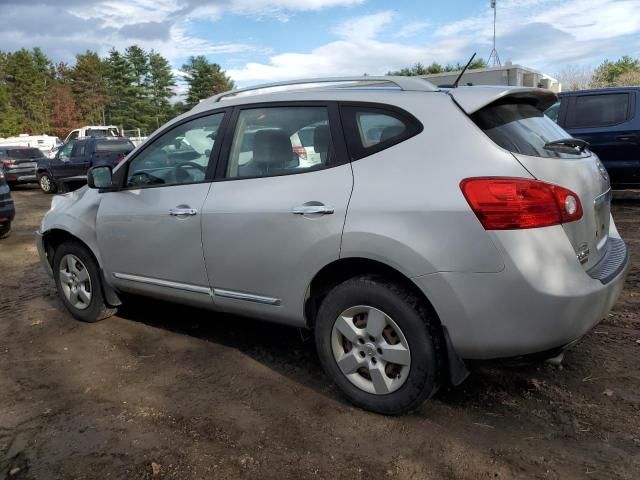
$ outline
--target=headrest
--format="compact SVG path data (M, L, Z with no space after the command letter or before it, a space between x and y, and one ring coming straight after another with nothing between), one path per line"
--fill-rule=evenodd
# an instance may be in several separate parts
M293 153L292 144L289 136L285 131L278 129L267 129L257 131L254 136L253 147L253 160L255 163L282 167L293 160Z
M380 136L380 142L383 142L400 135L406 130L404 126L399 125L397 126L390 126L383 129Z
M314 144L314 149L316 153L328 152L331 141L330 129L328 125L322 125L315 127L313 140Z

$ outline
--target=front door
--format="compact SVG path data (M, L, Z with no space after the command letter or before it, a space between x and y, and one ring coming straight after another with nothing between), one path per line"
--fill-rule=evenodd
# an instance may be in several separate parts
M310 279L325 265L339 258L342 230L353 182L351 169L337 121L337 106L317 104L298 106L294 103L289 106L256 108L250 107L236 109L231 124L235 126L234 134L227 136L216 180L203 208L203 241L206 263L217 308L300 325L304 322L303 304ZM313 137L313 148L318 155L311 161L300 156L305 152L293 148L292 140L300 137L301 130L312 127L314 132L303 132Z
M70 161L67 163L68 168L66 176L72 177L77 176L86 175L89 165L89 160L87 154L88 140L78 140L71 151Z
M69 168L71 153L75 142L71 141L72 142L68 142L61 147L54 158L49 164L49 169L54 178L64 178L68 176L67 172Z
M116 171L115 178L123 176L123 185L120 191L102 193L97 219L97 235L105 273L114 285L123 290L174 299L189 303L211 305L210 287L204 262L201 237L201 219L203 205L211 184L210 160L216 157L218 152L216 137L224 116L224 112L191 119L171 128L151 142L134 157L120 167L126 169L126 174Z

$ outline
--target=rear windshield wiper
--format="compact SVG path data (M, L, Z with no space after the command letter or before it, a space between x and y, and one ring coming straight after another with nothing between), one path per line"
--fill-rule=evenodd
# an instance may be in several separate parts
M544 149L561 151L564 153L574 153L578 154L584 152L590 145L589 143L583 140L575 138L565 138L558 140L547 142L543 147Z

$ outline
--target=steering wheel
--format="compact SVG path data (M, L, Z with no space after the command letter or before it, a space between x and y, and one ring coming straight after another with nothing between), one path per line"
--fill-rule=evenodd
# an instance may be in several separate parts
M178 164L176 164L176 168L180 168L191 167L195 168L199 170L203 173L206 173L206 168L203 166L195 162L191 161L185 161Z
M187 168L195 168L203 174L203 179L206 174L206 167L203 166L195 162L189 161L185 161L175 165L176 173L176 178L183 177L185 180L187 176L194 181L199 181L195 179L194 180L191 174L187 172Z

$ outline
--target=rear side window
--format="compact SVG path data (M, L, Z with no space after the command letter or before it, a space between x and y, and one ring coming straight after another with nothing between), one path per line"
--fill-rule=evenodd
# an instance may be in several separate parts
M133 150L134 146L130 141L124 140L103 140L97 140L95 150L97 152L106 152L127 153Z
M579 155L561 152L543 147L549 142L571 138L569 134L542 112L532 105L527 103L494 103L473 114L471 118L476 124L494 143L511 152L531 156L553 158L577 158L590 154L586 152Z
M21 149L7 150L7 156L11 158L19 160L26 159L33 159L40 158L44 157L43 153L38 149L34 148L25 148Z
M383 150L399 143L421 132L423 127L417 119L405 112L398 109L390 109L366 106L342 105L341 110L345 131L351 157L355 160Z
M572 115L568 119L567 126L574 127L589 127L613 125L624 122L629 118L630 106L630 95L626 93L619 93L617 94L583 95L575 97L575 104Z
M329 109L325 106L287 106L243 109L239 112L234 136L225 175L228 178L247 178L266 177L301 173L334 165L336 156L331 135L329 120Z

